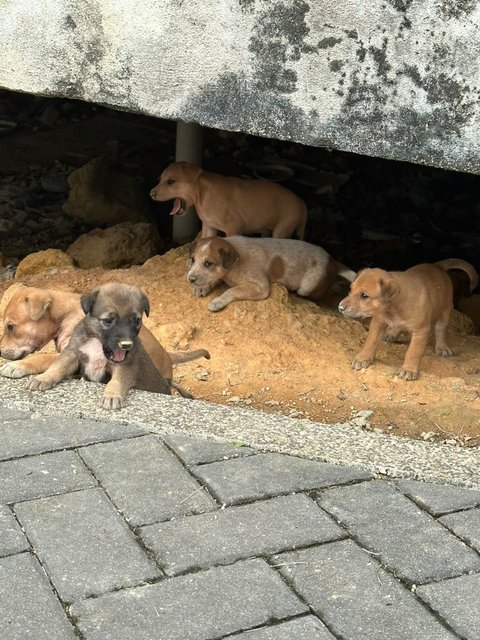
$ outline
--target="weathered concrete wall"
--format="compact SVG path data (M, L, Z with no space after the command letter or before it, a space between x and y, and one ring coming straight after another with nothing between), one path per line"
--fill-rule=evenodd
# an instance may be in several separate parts
M0 86L29 93L77 98L166 118L198 122L206 125L345 150L480 173L480 3L476 0L29 0L0 0Z

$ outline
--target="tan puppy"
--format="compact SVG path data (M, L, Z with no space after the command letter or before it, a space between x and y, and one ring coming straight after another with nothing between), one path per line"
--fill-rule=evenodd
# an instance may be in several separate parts
M420 264L402 272L388 272L378 268L362 270L352 284L349 295L339 303L339 311L348 317L357 319L371 318L369 331L365 344L352 363L352 367L357 370L368 367L372 363L380 341L388 327L395 332L406 331L411 334L411 339L399 377L406 380L415 380L418 376L420 360L425 348L432 325L435 333L435 353L441 356L449 356L453 354L446 341L446 333L453 307L453 293L452 282L446 272L447 269L462 269L470 276L472 291L478 283L478 276L471 264L459 259L450 259L433 264Z
M104 409L117 409L123 407L128 391L133 388L170 395L172 387L177 389L182 396L192 398L189 394L170 380L162 376L152 361L139 338L143 313L149 315L149 301L141 290L133 286L117 283L109 283L81 296L81 304L85 316L76 326L68 344L59 356L45 372L31 379L26 386L30 389L43 391L51 388L66 378L80 371L87 380L107 383L101 405Z
M271 282L282 283L289 291L315 299L321 298L338 275L352 281L355 277L355 273L335 260L322 248L299 240L267 238L249 238L241 236L232 236L227 239L216 237L199 240L193 247L187 279L193 286L193 293L198 296L207 295L221 280L231 287L207 306L210 311L221 310L233 301L245 299L256 300L267 298L270 292Z
M156 201L165 201L174 199L174 206L170 215L182 215L193 204L202 223L200 238L216 235L219 231L224 232L226 236L262 233L278 238L288 238L294 234L303 240L307 216L307 209L303 200L281 185L264 180L250 180L224 176L206 171L195 165L184 162L177 162L169 165L162 173L158 184L150 192L151 198Z
M0 355L9 360L22 361L7 363L0 368L0 375L13 378L17 378L44 372L58 358L58 354L34 354L24 360L20 360L35 351L42 349L50 340L54 340L58 352L62 351L68 343L75 327L84 315L80 302L81 294L53 289L42 289L31 287L24 287L14 295L6 307L4 315L4 333L0 341ZM172 377L172 365L202 357L210 358L208 351L200 350L184 353L168 353L148 329L142 325L140 338L146 350L160 373L167 379Z

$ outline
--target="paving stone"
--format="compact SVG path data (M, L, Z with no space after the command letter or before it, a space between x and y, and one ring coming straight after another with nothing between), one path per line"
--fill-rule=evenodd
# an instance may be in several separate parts
M246 446L236 446L232 444L219 443L211 440L196 438L180 435L167 434L161 437L175 452L186 465L202 464L209 463L232 458L240 458L252 455L256 453L254 449Z
M56 453L33 456L4 462L0 462L0 502L11 503L70 491L96 485L95 480L76 453L71 451L64 451Z
M81 631L87 640L132 640L132 630L142 630L136 637L142 640L209 640L307 612L307 608L286 585L280 576L260 558L165 580L156 584L115 593L77 603L70 608Z
M93 446L79 450L80 454L104 487L113 501L129 522L136 526L166 520L180 515L204 512L219 508L216 503L167 448L154 435L119 442Z
M350 539L277 555L273 560L288 582L327 626L335 636L347 640L453 640L457 637L444 628L417 599L390 574L382 568L374 557L361 549Z
M480 491L467 489L461 487L422 482L413 480L398 480L395 484L400 491L411 498L420 506L424 509L428 510L432 515L436 516L473 507L480 504Z
M14 516L8 507L0 504L0 557L24 551L30 548L27 540Z
M140 535L146 546L154 551L157 560L168 576L194 569L210 567L219 564L229 564L241 559L262 555L270 555L279 551L345 537L345 531L341 528L309 498L301 493L225 509L212 513L188 517L143 528Z
M417 589L417 595L423 600L435 611L465 640L478 640L480 636L480 574L460 576L454 579L422 586Z
M38 417L33 419L32 414L25 412L25 419L19 419L7 420L0 430L0 461L18 457L80 446L92 443L116 440L130 436L141 435L146 432L138 427L131 425L124 425L111 422L97 422L90 420L80 420L58 416Z
M29 554L21 554L0 560L0 637L4 640L70 640L77 638L73 627L68 620L62 607L50 586L46 577L37 561Z
M193 468L195 474L208 484L213 493L225 504L234 504L244 501L319 488L370 478L370 474L354 468L349 468L278 454L258 454L250 457L219 462Z
M480 508L477 508L466 511L452 514L441 517L439 521L446 526L465 542L470 546L480 553Z
M412 583L420 583L460 575L468 571L480 571L480 557L433 519L385 481L372 481L353 486L337 488L326 491L319 497L318 502L326 511L330 513L355 536L361 545L378 554L378 560L389 568L398 576Z
M87 489L87 490L20 503L14 507L41 562L63 600L69 602L84 597L96 595L115 589L136 585L159 576L159 571L137 543L133 535L112 504L101 489Z
M234 636L227 636L230 638L235 638L235 640L336 640L324 625L316 618L312 616L306 616L272 626L256 630L244 632Z

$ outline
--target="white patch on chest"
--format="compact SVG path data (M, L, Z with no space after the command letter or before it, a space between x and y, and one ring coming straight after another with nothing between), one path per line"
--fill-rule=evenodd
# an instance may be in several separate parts
M105 357L101 342L96 338L91 338L78 350L87 358L83 364L83 375L89 380L96 382L102 381L108 369L108 362Z

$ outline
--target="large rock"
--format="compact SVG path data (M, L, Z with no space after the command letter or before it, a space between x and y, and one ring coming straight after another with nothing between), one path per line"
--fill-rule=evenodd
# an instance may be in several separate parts
M479 98L480 10L479 0L345 0L226 0L222 2L149 0L122 2L102 0L70 0L66 2L40 2L36 0L3 1L0 25L0 86L34 94L60 96L85 100L143 114L293 141L307 144L473 172L480 172L480 102Z
M95 229L81 236L67 248L67 253L77 266L83 269L102 267L112 269L129 266L133 264L141 264L157 253L161 245L161 240L154 226L147 223L121 223L106 229Z
M42 273L52 272L54 270L61 270L73 268L73 261L67 254L60 250L56 249L48 249L27 255L18 265L15 275L15 279L21 279L26 276Z
M75 218L95 224L114 224L118 222L129 221L137 222L150 220L151 214L147 190L142 187L135 178L113 167L107 158L97 158L69 174L68 181L70 191L68 199L63 206L64 211Z

